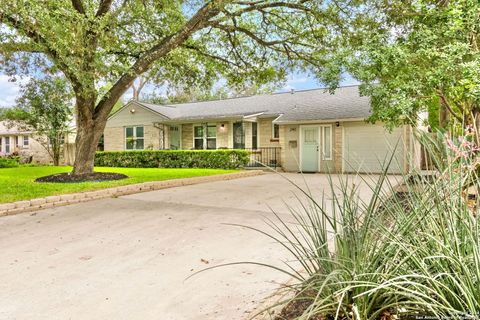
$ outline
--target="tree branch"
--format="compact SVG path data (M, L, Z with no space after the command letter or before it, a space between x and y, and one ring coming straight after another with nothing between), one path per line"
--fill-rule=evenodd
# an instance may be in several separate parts
M82 0L71 0L72 4L72 5L77 12L81 14L85 14L84 6L83 5Z
M441 90L437 90L437 92L441 100L441 102L447 109L451 115L461 122L463 122L463 118L454 112L453 108L452 108L448 102L448 101L445 96Z
M237 31L242 33L246 35L261 45L267 47L273 46L278 44L282 44L288 42L288 40L286 39L276 40L272 41L268 41L261 38L251 31L245 28L235 26L219 24L217 24L212 27L214 27L220 29L229 33L231 33Z
M212 18L219 14L217 6L209 2L196 12L177 32L166 37L143 54L137 60L124 75L120 77L117 81L101 99L95 108L95 119L106 119L108 116L113 105L130 86L137 76L143 73L154 63L159 59L163 57L182 44L195 32L208 26L207 22Z
M0 43L0 53L3 52L18 52L39 53L45 53L45 50L40 47L36 44L32 42L30 43L26 42L20 43L13 43L7 42L9 43Z
M184 45L183 47L190 50L194 51L200 55L212 59L217 60L231 66L239 67L241 66L237 63L233 61L231 61L223 57L211 54L203 51L199 48L192 45Z
M71 82L73 86L81 87L81 83L74 73L70 71L69 67L63 62L62 62L59 54L56 50L49 46L47 41L44 36L37 32L37 28L35 28L35 25L29 26L29 25L18 20L12 16L0 13L0 21L5 21L13 26L13 28L24 34L35 42L39 44L41 50L48 56L58 65L65 75Z
M98 9L95 16L98 17L100 17L104 15L109 12L112 4L113 0L102 0Z

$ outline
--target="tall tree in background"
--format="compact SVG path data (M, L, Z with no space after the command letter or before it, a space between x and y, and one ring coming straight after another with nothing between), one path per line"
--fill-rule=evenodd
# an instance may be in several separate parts
M372 98L372 121L381 121L392 127L407 121L415 121L420 111L435 110L439 118L439 125L445 127L449 118L458 120L462 123L475 125L480 128L480 63L479 42L480 20L480 2L476 0L382 0L378 1L365 0L349 4L343 12L344 24L351 27L340 32L336 43L340 44L334 58L330 63L332 77L329 82L332 87L338 86L338 73L347 71L363 83L361 89L362 93Z
M28 83L21 85L20 96L17 100L17 104L14 108L6 109L2 112L0 118L19 128L24 131L32 131L34 137L48 152L53 161L54 165L59 165L64 137L69 133L73 115L73 95L66 80L62 77L54 76L49 76L39 79L32 78Z
M39 73L39 68L60 70L69 81L75 94L77 127L76 153L73 174L79 175L92 172L96 148L112 108L139 75L151 70L158 80L174 84L209 88L218 78L224 78L229 84L240 83L246 80L261 84L283 78L288 70L294 68L321 68L324 56L318 46L326 43L330 20L336 16L338 9L334 3L315 0L269 0L247 1L221 0L170 0L166 1L150 0L46 0L42 1L20 0L0 0L0 53L3 58L0 64L9 74L20 74L32 69ZM100 89L105 83L109 84L105 91Z
M133 82L131 86L133 93L132 99L138 101L140 97L140 95L143 89L148 82L149 78L146 76L141 75Z

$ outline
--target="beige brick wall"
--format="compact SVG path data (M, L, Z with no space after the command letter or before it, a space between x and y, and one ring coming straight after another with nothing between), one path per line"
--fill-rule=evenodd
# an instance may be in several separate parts
M341 173L343 169L342 170L343 156L343 127L341 123L340 126L336 127L334 123L333 127L334 133L333 153L334 151L334 164L335 172L337 173Z
M125 149L124 132L124 128L122 127L106 127L104 131L104 150L107 151L122 151Z
M244 126L245 142L245 148L252 148L252 123L250 122L244 122ZM257 129L258 131L258 126Z
M145 147L145 149L151 149L156 150L160 149L160 140L162 134L162 140L163 138L162 130L153 126L144 126Z
M299 169L299 163L298 165L299 157L299 125L280 125L280 134L281 156L281 160L282 168L286 171L297 172Z
M258 124L259 136L259 147L280 147L280 141L278 140L273 140L272 137L272 121L276 118L270 118L266 119L259 119Z
M23 158L27 158L31 156L33 163L43 164L47 164L54 163L50 155L47 150L44 146L46 142L46 137L42 137L37 135L27 134L17 134L13 135L9 134L7 135L1 135L0 138L2 141L1 145L3 150L0 150L0 156L5 154L6 148L6 138L9 137L10 153L17 152ZM29 136L29 142L27 146L23 146L23 139L25 135ZM16 144L16 137L18 137L18 147Z
M104 131L104 137L105 151L125 151L125 127L107 127ZM144 145L145 149L151 149L158 150L160 147L160 129L153 126L144 126Z
M182 149L188 150L193 149L193 124L182 124Z
M217 149L220 148L228 148L229 146L229 131L233 129L231 129L230 123L226 122L222 124L224 124L224 128L220 128L222 123L217 123L217 140L216 145L217 143Z

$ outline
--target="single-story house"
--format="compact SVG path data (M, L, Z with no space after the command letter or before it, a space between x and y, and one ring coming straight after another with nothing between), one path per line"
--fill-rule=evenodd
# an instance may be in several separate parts
M49 164L53 162L51 157L47 149L46 144L47 139L36 134L35 132L23 129L6 121L0 121L0 156L6 156L14 154L18 155L25 159L30 159L33 163L44 164ZM74 128L72 128L72 133L67 134L65 138L65 143L73 144L75 139ZM68 160L66 149L64 147L64 153L61 161L64 163L69 164L73 161Z
M8 125L7 121L0 121L0 156L5 156L13 154L17 154L26 157L32 157L32 161L39 163L49 163L50 157L47 151L38 140L34 138L32 132L19 129L17 126Z
M380 172L383 164L394 151L395 155L389 170L393 173L407 172L420 164L416 156L418 148L414 142L412 128L407 125L397 128L390 132L386 131L382 125L366 123L365 119L371 114L370 101L368 97L361 97L357 86L346 86L338 89L332 95L324 89L319 89L269 94L219 100L168 105L157 105L135 101L130 102L109 117L104 133L105 151L114 151L153 149L247 149L252 152L252 165L259 163L282 168L286 171L321 172Z

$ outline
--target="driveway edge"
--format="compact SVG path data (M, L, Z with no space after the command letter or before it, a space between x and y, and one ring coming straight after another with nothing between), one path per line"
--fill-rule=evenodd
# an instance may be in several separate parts
M59 195L20 201L9 203L0 204L0 217L11 215L62 206L106 198L110 198L138 193L158 190L202 183L229 180L260 175L265 173L261 170L248 170L232 173L179 179L140 183L92 191Z

